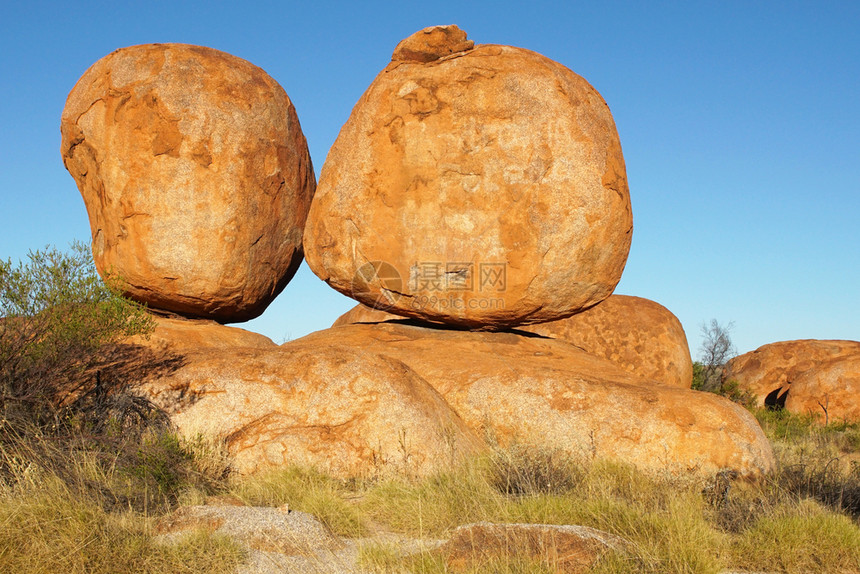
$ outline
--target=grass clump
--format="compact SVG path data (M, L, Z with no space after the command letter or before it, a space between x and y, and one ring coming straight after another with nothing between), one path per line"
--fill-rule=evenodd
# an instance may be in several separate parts
M733 565L751 570L789 573L828 572L836 573L860 571L860 528L846 516L833 513L812 500L807 499L796 504L786 504L761 517L732 541L730 551Z
M231 572L244 557L238 547L228 539L201 531L180 539L175 545L157 544L152 528L152 518L133 511L108 511L99 497L82 495L82 491L70 489L64 479L29 466L17 474L13 482L4 484L0 490L0 570L5 572L36 573L189 572Z

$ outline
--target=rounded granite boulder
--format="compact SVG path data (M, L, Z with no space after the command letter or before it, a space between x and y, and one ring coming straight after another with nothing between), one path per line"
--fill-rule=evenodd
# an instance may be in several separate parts
M244 60L210 48L180 44L151 44L119 49L90 66L69 94L61 121L63 163L77 182L89 214L95 262L100 274L117 273L127 283L127 295L154 308L226 322L247 320L259 315L291 279L303 257L302 232L316 182L306 142L294 108L283 88L261 69Z
M533 51L500 45L474 45L456 25L423 29L399 44L390 63L376 78L354 108L327 157L305 229L305 254L312 270L335 289L367 305L400 315L480 329L498 329L564 318L608 298L622 275L632 237L632 218L625 166L615 125L605 101L589 83L565 67Z

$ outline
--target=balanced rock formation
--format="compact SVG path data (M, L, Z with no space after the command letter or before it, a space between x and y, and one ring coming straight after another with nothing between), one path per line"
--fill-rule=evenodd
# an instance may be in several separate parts
M623 272L631 241L632 217L625 167L617 132L607 105L594 88L566 67L532 51L500 45L473 45L462 30L449 26L424 29L403 41L395 51L392 61L376 78L354 108L327 157L305 231L306 258L312 270L335 289L372 307L387 308L399 315L483 329L495 329L559 319L596 304L610 295Z
M713 473L727 468L748 476L769 471L774 463L770 445L754 417L742 407L718 395L663 385L656 381L644 381L603 358L588 353L564 341L510 333L488 333L459 331L386 322L378 324L354 324L316 332L281 347L292 353L295 347L323 349L327 352L348 353L353 349L403 364L409 372L439 392L462 420L478 434L490 433L503 443L511 440L558 449L571 455L619 460L647 470Z
M302 258L302 234L316 179L295 109L281 86L261 69L237 57L208 48L179 44L150 44L120 49L99 60L83 75L69 95L62 116L62 155L66 167L74 178L87 206L92 234L94 259L100 274L116 273L127 283L127 295L154 308L226 322L247 320L259 315L293 276Z
M658 380L666 384L687 388L691 387L693 370L690 351L683 327L677 317L660 304L644 298L621 295L613 295L596 306L565 319L524 327L524 330L573 343L588 352L606 358L629 372L642 378Z
M789 406L788 400L794 384L807 372L811 372L810 377L816 378L815 372L835 361L856 357L860 357L860 342L841 340L796 340L767 344L753 351L731 359L727 365L724 378L738 382L739 388L754 395L758 406ZM800 408L795 412L805 412L808 401L799 399L790 403ZM803 393L809 393L809 379L803 384L807 389Z

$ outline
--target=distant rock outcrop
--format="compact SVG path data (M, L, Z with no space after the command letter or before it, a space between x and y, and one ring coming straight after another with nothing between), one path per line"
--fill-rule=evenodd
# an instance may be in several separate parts
M481 329L499 329L563 318L608 298L620 278L628 254L632 232L632 216L624 162L615 125L605 101L587 81L560 64L529 50L497 45L473 45L457 27L429 27L402 41L391 62L376 78L354 108L327 157L305 231L306 258L311 269L335 289L366 304L411 317Z
M815 413L822 422L830 422L845 421L860 422L860 350L853 355L834 359L800 373L792 382L784 405L787 410L798 413Z
M566 319L524 327L528 331L573 343L588 352L605 358L637 376L675 386L690 388L693 374L691 355L684 329L677 317L660 304L644 298L621 295L613 295L596 306Z
M757 406L789 407L796 412L817 411L823 416L824 412L819 407L808 409L811 405L809 400L799 398L788 402L789 397L795 392L793 385L803 379L802 390L798 389L798 394L807 397L815 395L823 399L825 392L836 402L836 387L825 382L827 377L822 374L828 371L830 364L847 359L860 357L860 342L843 340L796 340L767 344L751 352L733 358L727 365L724 377L737 382L740 389L755 395ZM838 400L860 403L859 395L848 394ZM819 384L823 385L818 392L813 388Z
M119 49L95 63L80 79L68 97L61 121L63 162L78 184L89 214L95 261L100 273L118 273L127 283L128 296L156 308L227 322L248 320L260 314L289 281L302 259L302 232L316 182L307 147L293 106L283 88L259 68L239 58L208 48L179 44L152 44Z

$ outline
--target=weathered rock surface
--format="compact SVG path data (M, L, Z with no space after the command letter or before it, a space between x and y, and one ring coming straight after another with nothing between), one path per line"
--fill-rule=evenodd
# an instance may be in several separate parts
M549 337L568 341L595 355L602 356L641 378L657 380L675 386L690 388L693 374L692 361L686 336L680 321L668 309L653 301L638 297L619 295L613 295L594 307L565 319L524 327L525 330Z
M774 461L770 445L751 413L720 396L660 384L656 381L644 381L608 361L562 341L508 333L479 333L429 328L393 323L347 325L318 332L280 347L291 354L296 347L347 355L360 348L364 357L375 356L399 362L407 369L403 376L425 381L441 395L465 423L478 433L490 432L503 442L512 440L559 449L577 456L613 459L628 462L646 470L713 473L728 468L752 476L771 469Z
M767 344L753 351L734 358L727 364L725 379L737 381L740 389L747 391L756 396L758 405L786 406L792 385L807 371L814 371L831 362L840 359L860 356L860 342L841 340L796 340ZM802 401L793 401L793 405L800 405Z
M192 531L202 529L230 537L247 552L247 561L236 569L237 574L304 573L358 572L357 563L358 552L355 544L334 535L315 517L305 513L279 508L204 505L182 507L160 519L156 526L160 542L167 544Z
M834 359L820 364L797 375L792 382L784 405L787 410L797 413L815 413L821 422L852 421L860 421L860 350L852 356Z
M298 340L274 349L243 347L206 348L184 352L178 365L143 384L140 389L169 413L182 433L225 439L238 472L248 473L295 464L313 466L338 476L382 475L391 471L425 474L482 449L482 443L434 389L399 361L347 345L334 345L328 349Z
M335 536L313 515L284 508L206 505L181 507L172 513L161 518L156 525L157 541L165 545L180 540L183 535L202 529L229 537L246 551L248 559L236 569L237 574L314 573L322 574L367 572L367 565L362 563L360 548L382 546L407 561L409 556L424 551L443 558L451 572L459 572L471 566L485 565L490 560L502 561L526 557L542 562L560 573L576 574L587 571L599 558L609 551L624 552L627 546L625 541L608 533L583 526L538 524L482 523L464 525L454 530L448 540L411 538L387 532L378 532L367 538L354 539Z
M179 44L151 44L119 49L95 63L81 78L68 96L61 122L63 160L83 196L89 214L95 262L100 273L116 272L128 282L128 295L153 307L224 322L248 320L260 314L292 277L302 258L302 231L316 183L307 147L293 106L283 88L259 68L239 58L208 48Z
M594 88L564 66L534 52L509 46L471 44L457 27L435 27L418 32L398 45L391 63L380 73L359 101L329 153L309 215L304 244L310 268L335 289L370 306L385 307L401 315L477 328L496 329L563 318L608 298L620 278L631 243L632 217L624 162L616 129L607 105Z
M625 544L623 540L608 533L582 526L565 525L476 523L460 526L452 533L451 538L434 551L443 557L452 572L473 571L469 569L494 560L510 560L514 558L526 558L539 561L560 574L583 574L589 571L601 556L610 550L623 551Z

